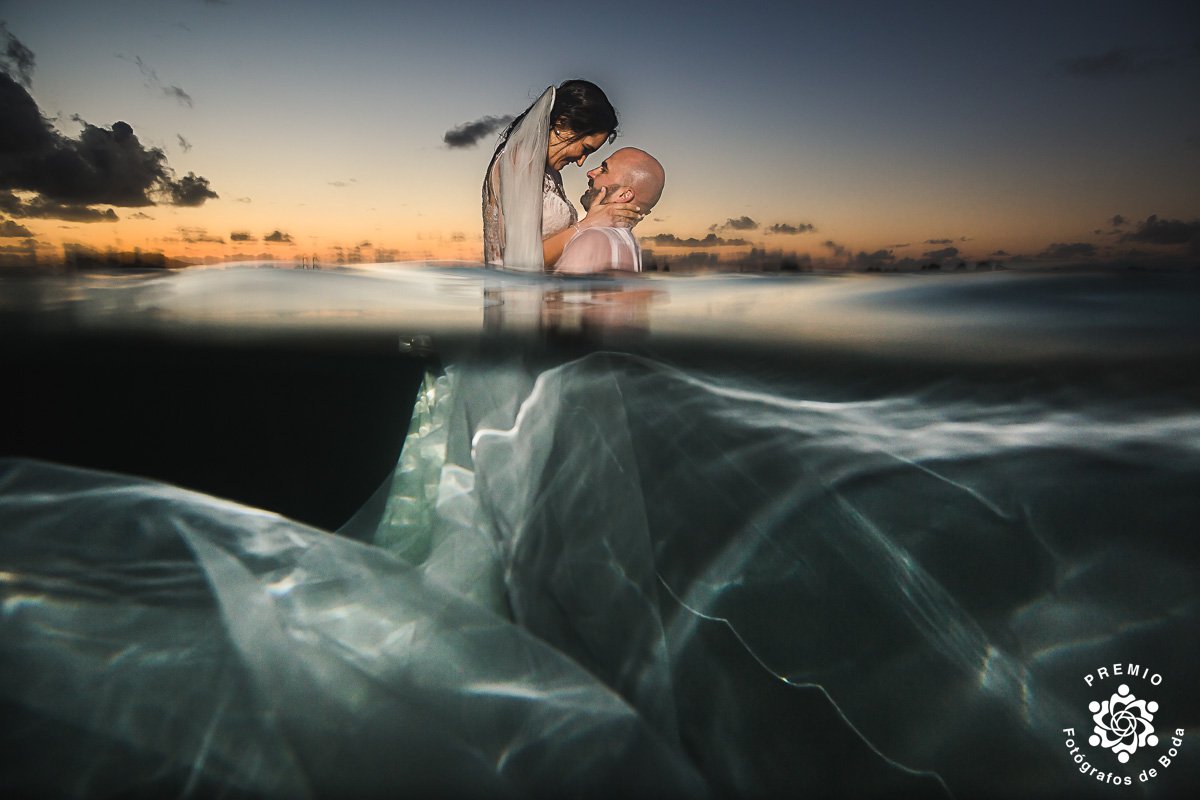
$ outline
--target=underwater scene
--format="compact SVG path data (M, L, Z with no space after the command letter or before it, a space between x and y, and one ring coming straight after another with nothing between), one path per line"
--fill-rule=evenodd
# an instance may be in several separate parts
M0 277L4 429L0 436L0 700L4 708L2 784L15 795L100 797L617 796L1191 796L1200 784L1194 669L1200 656L1200 273L1143 270L562 279L441 264L380 264L316 271L249 263L221 267Z

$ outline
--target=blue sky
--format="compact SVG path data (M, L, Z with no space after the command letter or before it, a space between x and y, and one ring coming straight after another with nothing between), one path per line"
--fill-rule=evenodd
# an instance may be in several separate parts
M603 85L622 117L620 144L638 145L661 157L669 184L655 216L638 228L647 241L721 240L746 244L714 249L726 257L754 244L836 264L874 253L893 263L955 248L954 258L1052 254L1054 245L1078 245L1075 254L1101 261L1130 252L1190 256L1186 231L1159 235L1158 222L1193 224L1200 212L1200 14L1191 3L644 3L622 8L543 3L142 0L104 3L0 0L8 33L35 55L28 93L67 139L80 135L79 117L102 129L124 120L146 148L160 148L173 175L201 175L218 196L194 206L111 207L117 220L89 223L10 214L5 218L32 236L0 239L0 246L55 249L72 240L98 247L139 247L192 258L228 258L268 250L278 254L346 252L355 246L372 256L479 258L479 185L493 138L464 149L444 145L445 131L485 116L516 113L548 84L582 76ZM585 186L581 169L563 171L572 198ZM804 233L768 233L780 224Z

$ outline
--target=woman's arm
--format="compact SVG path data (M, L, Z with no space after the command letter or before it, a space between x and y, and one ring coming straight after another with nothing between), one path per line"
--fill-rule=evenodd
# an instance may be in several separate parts
M577 223L543 240L543 261L546 271L552 271L567 244L576 233L577 229L582 230L593 227L634 227L643 217L638 206L632 203L620 203L604 204L603 201L608 191L607 187L602 187L586 216Z
M566 245L577 232L577 228L573 225L543 240L543 263L547 271L552 270L564 251Z

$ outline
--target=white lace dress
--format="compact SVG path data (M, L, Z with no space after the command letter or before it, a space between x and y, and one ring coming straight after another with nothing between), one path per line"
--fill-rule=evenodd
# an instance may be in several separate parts
M500 160L498 156L493 162L489 177L484 186L483 210L484 232L484 261L488 266L497 267L505 266L503 254L504 236L503 216L499 199L499 182ZM566 195L560 174L547 166L543 178L541 238L546 239L575 224L579 219L577 211Z

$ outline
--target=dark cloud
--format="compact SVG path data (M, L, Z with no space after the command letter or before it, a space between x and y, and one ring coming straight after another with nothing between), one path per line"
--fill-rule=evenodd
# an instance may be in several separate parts
M816 229L814 225L807 223L801 223L797 225L793 225L785 223L775 223L764 231L768 234L776 234L789 235L815 232Z
M291 235L277 230L275 230L263 238L263 242L278 243L292 243L293 241Z
M181 148L184 152L188 152L192 149L193 145L181 134L177 134L177 139L179 144Z
M230 240L234 242L240 242L257 241L257 239L248 232L242 231L235 231L230 234Z
M709 233L702 239L691 238L681 239L673 234L660 234L653 237L641 237L641 242L658 246L701 248L724 246L745 246L749 243L743 239L727 239L720 237L713 233Z
M166 183L173 205L193 207L199 206L209 199L216 199L219 195L211 190L208 180L190 172L182 178L176 181L170 181Z
M1136 231L1124 235L1121 241L1131 241L1143 243L1167 245L1184 244L1189 243L1200 234L1200 219L1187 222L1179 220L1161 220L1155 215L1151 215L1144 221L1139 223Z
M1115 214L1109 221L1111 226L1115 228L1120 227L1128 221L1120 214Z
M33 52L8 31L4 22L0 20L0 45L4 48L0 52L0 70L8 74L27 88L31 87L31 78L35 63L35 57Z
M1005 251L1001 249L993 252L990 256L997 257L1006 257L1011 255Z
M710 226L709 230L713 231L736 230L734 231L754 230L758 229L760 223L747 216L744 215L739 218L728 218L726 222Z
M1172 69L1178 64L1176 58L1167 51L1145 47L1118 47L1098 55L1085 56L1060 60L1058 65L1067 73L1077 77L1102 80L1116 77L1143 74Z
M162 91L168 96L174 98L182 104L190 107L194 106L193 100L191 96L181 88L175 85L163 87Z
M155 218L143 212L138 211L128 217L131 219L146 220L154 220Z
M923 241L925 244L944 245L948 245L953 243L955 241L953 239L945 238L943 239L931 239Z
M872 253L868 253L861 251L848 260L847 265L849 267L864 270L878 270L894 261L894 256L889 250L881 249Z
M178 85L168 85L161 81L154 70L139 56L135 55L131 59L121 54L116 57L135 64L146 79L149 85L158 90L166 96L176 100L182 105L190 107L194 106L192 97Z
M225 244L224 240L221 237L208 234L207 230L203 228L198 228L180 227L178 230L183 241L187 243L214 243Z
M81 204L60 203L40 197L35 197L25 202L11 192L0 191L0 210L16 217L35 218L48 218L79 222L114 222L119 219L112 209L100 210Z
M830 249L835 257L842 257L848 255L849 251L843 246L831 240L826 240L821 244L826 248Z
M161 149L144 147L127 123L118 121L108 129L89 124L77 116L72 119L83 127L77 138L66 137L52 127L26 89L6 73L0 72L0 190L29 192L38 196L9 213L27 216L48 216L62 208L63 218L79 221L117 218L112 211L98 212L85 208L94 205L141 207L155 204L157 198L180 205L196 206L217 195L208 186L207 180L191 174L177 181Z
M955 247L948 247L941 249L929 251L922 254L922 257L928 259L935 261L940 261L948 259L952 259L958 257L960 251Z
M1089 259L1094 258L1096 254L1096 249L1094 245L1089 243L1052 243L1036 257L1040 259L1051 260L1066 260Z
M1151 215L1145 221L1138 223L1137 230L1123 235L1120 240L1145 244L1173 246L1188 245L1191 253L1200 255L1200 219L1189 221L1160 219L1155 215Z
M895 249L905 248L910 246L910 243L899 243L895 244L889 245L890 248Z
M29 238L33 236L32 232L28 229L12 220L5 219L0 221L0 238Z
M514 118L510 115L503 116L486 116L471 122L464 123L444 133L443 141L446 146L453 149L458 148L466 148L474 146L484 138L494 133L510 123Z

